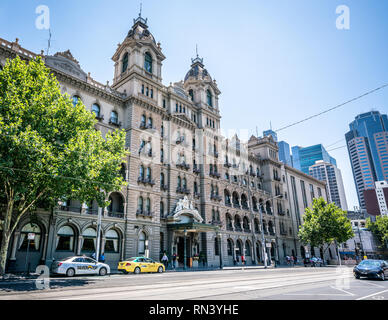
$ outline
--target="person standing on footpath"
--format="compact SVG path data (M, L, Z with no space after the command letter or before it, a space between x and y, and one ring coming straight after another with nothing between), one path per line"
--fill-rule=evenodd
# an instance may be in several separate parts
M162 258L162 263L164 264L165 268L166 270L168 266L168 258L165 252Z

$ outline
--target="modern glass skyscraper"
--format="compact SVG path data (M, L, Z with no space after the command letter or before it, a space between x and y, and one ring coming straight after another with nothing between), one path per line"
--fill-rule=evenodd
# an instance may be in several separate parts
M288 143L284 141L280 141L278 144L279 152L279 160L283 162L285 164L289 166L292 166L292 161L290 151L290 147Z
M293 165L296 169L300 170L306 174L309 174L309 170L310 166L314 165L316 161L321 160L332 164L335 166L337 166L336 160L330 156L322 144L318 144L312 146L301 148L303 147L295 146L292 149Z
M373 111L357 115L354 121L349 124L350 130L345 136L357 191L360 207L365 209L365 204L363 190L374 188L376 181L388 180L388 119L386 114L381 114L377 111Z

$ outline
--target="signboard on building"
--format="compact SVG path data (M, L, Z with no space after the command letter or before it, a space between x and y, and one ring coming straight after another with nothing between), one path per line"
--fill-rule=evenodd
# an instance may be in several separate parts
M34 240L35 236L35 233L28 233L28 240Z

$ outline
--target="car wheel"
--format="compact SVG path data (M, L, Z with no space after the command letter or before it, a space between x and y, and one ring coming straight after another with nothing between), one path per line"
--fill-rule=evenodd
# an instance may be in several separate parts
M137 267L134 269L134 273L136 274L140 274L141 271L139 267Z
M75 270L73 268L69 268L66 272L66 276L69 277L73 277L75 274Z
M356 274L354 274L355 279L360 279L360 275Z
M105 276L107 273L107 269L103 267L103 269L102 267L99 271L99 275L101 276Z
M386 277L385 279L385 275L384 272L382 272L380 278L381 276L381 280L384 281L385 281Z
M158 269L158 273L163 273L163 268L161 265Z

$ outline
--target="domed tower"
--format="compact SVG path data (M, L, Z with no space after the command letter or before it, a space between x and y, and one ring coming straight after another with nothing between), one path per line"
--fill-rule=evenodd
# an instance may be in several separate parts
M147 19L142 18L140 13L139 17L133 21L133 25L123 42L119 45L112 59L115 63L115 69L113 83L113 88L121 92L125 91L127 95L136 94L138 90L136 81L130 81L134 73L142 76L147 80L155 81L161 84L162 80L161 72L162 62L165 58L160 47L160 43L156 43L155 39L148 29L147 23Z
M198 52L196 58L192 59L192 64L190 69L187 73L184 80L184 88L189 94L190 98L197 107L200 114L200 119L202 122L202 127L207 127L215 129L220 129L220 119L218 98L221 93L217 86L216 81L212 79L209 73L205 68L203 62L203 58L199 58Z

